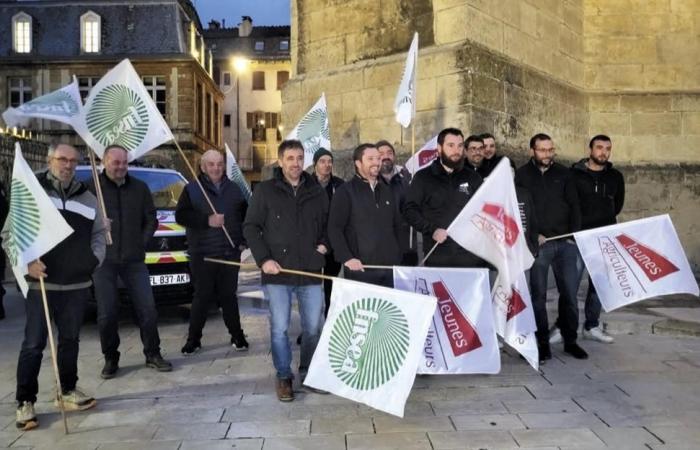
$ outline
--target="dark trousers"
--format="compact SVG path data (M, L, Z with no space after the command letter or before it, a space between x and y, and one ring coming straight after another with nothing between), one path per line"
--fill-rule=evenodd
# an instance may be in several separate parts
M536 336L539 342L543 343L548 340L549 328L546 307L547 281L549 267L551 265L559 295L558 311L559 315L557 323L561 331L562 337L565 343L573 343L577 340L578 317L578 306L576 297L583 269L583 263L575 243L568 240L561 239L547 242L539 248L538 256L530 270L530 284L533 307L537 328Z
M93 276L98 312L97 318L100 335L102 352L106 359L118 360L120 354L118 350L120 342L118 331L119 311L118 278L120 278L127 290L133 306L140 332L144 356L150 357L160 354L160 341L157 326L157 312L150 282L148 269L143 261L126 263L115 263L105 261L95 272Z
M83 321L86 304L91 294L89 289L80 289L67 291L47 291L47 299L50 315L58 330L57 361L62 389L65 393L74 390L78 379L77 372L77 364L79 348L79 333ZM16 401L21 402L27 401L35 403L38 390L38 377L44 350L46 346L48 332L40 290L29 289L25 303L26 313L26 321L23 340L17 366L17 378Z
M588 290L584 308L585 316L584 328L587 330L598 327L602 306L590 276L588 278Z
M335 260L332 254L327 254L325 260L326 262L323 271L324 275L336 277L339 273L342 265ZM327 316L330 306L331 297L333 282L332 280L324 279L323 283L325 306L324 317L328 317Z
M390 288L394 288L393 279L393 271L385 269L365 269L365 271L353 271L346 268L344 270L344 276L346 279L364 282L376 285Z
M218 303L222 309L224 322L232 337L236 337L242 334L237 296L238 278L239 267L204 261L202 255L191 255L190 266L194 287L194 295L191 307L191 312L188 336L188 340L197 342L201 340L203 330L206 320L209 305ZM224 258L236 262L240 261L240 254L233 258L228 257Z

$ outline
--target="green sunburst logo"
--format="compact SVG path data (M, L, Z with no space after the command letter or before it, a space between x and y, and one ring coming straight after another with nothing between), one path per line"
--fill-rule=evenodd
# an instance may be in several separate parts
M28 249L35 241L40 228L40 219L41 215L35 197L23 182L17 179L13 179L11 185L11 198L9 216L8 214L9 228L8 243L7 247L9 260L13 266L17 265L19 255Z
M94 98L87 113L87 128L103 146L115 144L120 145L130 151L136 149L143 141L147 134L149 126L149 118L146 104L135 91L124 85L115 84L102 89Z
M18 107L19 110L26 113L42 113L70 117L77 114L79 107L75 100L66 92L60 90L37 98L29 102L23 104Z
M410 340L410 331L406 317L400 309L386 300L377 298L364 298L350 304L341 312L332 329L329 341L329 361L332 369L339 379L352 388L359 390L371 390L381 386L391 380L401 367L406 359Z
M327 114L324 109L319 108L311 111L301 119L298 130L298 138L302 143L306 152L313 154L322 146L324 141L330 141L330 134Z

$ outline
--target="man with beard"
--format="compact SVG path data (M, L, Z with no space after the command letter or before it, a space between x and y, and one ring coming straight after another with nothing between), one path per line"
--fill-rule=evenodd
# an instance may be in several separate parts
M447 235L446 229L460 212L482 182L482 178L475 172L465 167L464 139L461 130L454 128L446 128L439 133L437 138L439 157L428 166L416 174L409 188L405 205L404 216L410 225L423 234L423 248L426 255L437 242L439 244L426 262L427 266L457 267L489 267L486 262L464 249Z
M469 169L477 173L482 179L486 177L484 154L483 155L484 144L483 140L478 136L474 135L469 135L465 141L465 150L466 162L465 166Z
M576 296L580 281L583 265L573 238L546 240L549 238L579 231L581 227L581 217L579 201L571 171L554 161L555 147L550 136L540 133L530 139L531 159L516 171L516 184L529 190L533 197L535 214L539 232L539 249L533 265L530 270L530 282L532 302L537 326L536 336L538 341L539 357L541 363L551 358L546 301L548 269L551 265L560 295L558 304L559 316L558 322L564 342L564 351L578 359L584 359L588 357L587 353L576 343L578 323L578 309Z
M625 191L623 175L613 167L609 161L612 147L611 139L605 135L595 135L589 143L590 156L583 159L571 167L581 207L582 227L585 230L615 224L617 215L621 212L624 203ZM599 324L601 304L589 275L589 285L585 305L585 319L583 333L583 338L611 344L614 338L603 331ZM561 333L555 327L550 335L550 344L561 342Z
M482 139L484 146L482 153L483 153L482 176L485 178L493 171L498 163L502 159L503 155L496 155L497 150L494 136L490 133L483 133L478 136Z
M345 278L393 288L393 277L392 270L378 269L365 269L363 265L398 265L402 257L397 237L402 222L392 189L379 176L380 166L378 149L372 144L362 144L352 152L357 175L338 189L331 205L328 227L328 235L337 260L345 266L344 272Z
M411 174L406 168L395 164L395 149L387 140L380 140L376 145L379 151L381 164L380 171L381 176L388 184L391 188L400 212L403 213L405 202L406 194L411 181ZM401 265L408 266L416 266L418 259L416 248L416 238L415 233L407 222L402 217L400 233L398 237L402 252L402 258Z

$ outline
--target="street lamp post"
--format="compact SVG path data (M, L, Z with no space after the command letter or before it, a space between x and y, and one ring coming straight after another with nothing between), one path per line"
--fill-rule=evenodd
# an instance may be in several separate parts
M240 156L240 83L241 75L247 68L250 62L247 58L239 56L233 57L233 66L236 73L236 152L237 156L242 163Z

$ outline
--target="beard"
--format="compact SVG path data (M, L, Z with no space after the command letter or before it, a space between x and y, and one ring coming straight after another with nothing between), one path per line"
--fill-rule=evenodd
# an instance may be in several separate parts
M453 170L457 171L461 170L464 166L465 157L462 157L457 161L452 160L445 155L441 153L440 156L440 160L443 165Z
M608 158L596 158L592 156L590 156L590 159L596 164L600 166L604 166L607 164L608 160Z
M383 160L380 167L380 172L383 174L387 175L392 173L394 169L394 165L393 161L389 160Z
M545 169L550 167L554 163L554 159L553 157L551 158L547 158L547 161L543 160L538 160L540 159L534 158L534 159L538 167L545 168Z

